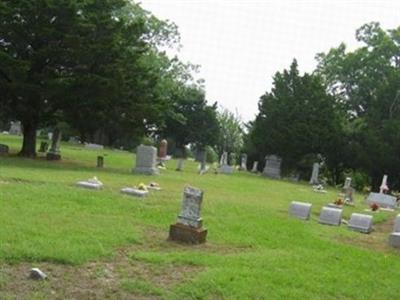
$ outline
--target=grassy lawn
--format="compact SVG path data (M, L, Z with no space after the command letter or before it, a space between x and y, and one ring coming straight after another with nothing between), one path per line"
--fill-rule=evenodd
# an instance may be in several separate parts
M334 227L317 224L321 206L337 198L338 190L329 189L327 194L314 193L307 183L271 180L249 173L236 173L232 176L209 173L202 176L197 174L197 163L187 161L184 172L174 172L177 162L173 160L167 163L168 168L156 177L142 176L130 173L134 163L134 154L112 150L95 151L65 143L61 145L63 161L50 163L41 157L35 160L18 158L13 155L0 157L0 299L306 299L396 299L400 293L400 257L398 252L389 248L387 242L395 213L381 212L374 214L375 231L368 235L350 231L344 226ZM203 214L204 224L209 230L206 245L187 246L167 241L169 225L175 222L180 209L183 188L187 183L204 190ZM160 192L154 192L146 199L137 199L119 192L120 188L156 180L164 189ZM292 200L313 202L312 221L306 222L288 217L288 207ZM76 188L74 182L96 176L106 185L102 191L94 191ZM51 279L43 282L31 281L25 278L31 267L40 267ZM21 137L0 135L0 143L8 144L14 154L20 148ZM351 212L364 212L363 195L357 194L357 207L344 207L344 218L348 219ZM105 155L105 169L96 169L96 157L100 154Z

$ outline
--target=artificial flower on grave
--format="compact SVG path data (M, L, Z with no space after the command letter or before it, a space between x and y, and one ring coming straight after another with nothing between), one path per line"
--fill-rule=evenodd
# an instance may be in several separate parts
M379 205L376 203L372 203L370 206L371 210L373 211L377 211L379 209Z
M333 204L338 205L343 205L344 203L343 199L339 198L333 202L335 203Z
M145 184L144 183L140 183L138 186L138 190L148 191L147 190L147 188Z

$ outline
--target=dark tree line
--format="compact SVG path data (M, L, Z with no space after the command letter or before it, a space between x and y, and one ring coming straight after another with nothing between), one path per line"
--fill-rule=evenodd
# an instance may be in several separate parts
M82 141L90 141L99 130L106 136L110 146L122 139L138 139L147 134L176 132L174 128L169 129L168 124L190 122L188 116L182 114L179 103L190 102L198 111L198 116L205 115L215 119L215 105L207 105L201 85L193 81L190 74L193 68L190 64L184 64L176 58L169 58L161 48L178 46L179 35L174 24L160 20L129 0L34 0L8 1L1 0L0 5L0 108L2 120L20 120L23 126L23 144L19 155L33 157L36 153L36 133L39 128L56 125L60 122L66 123L75 131ZM207 142L204 136L192 136L186 142L202 144ZM205 130L205 124L197 123L192 126Z
M318 66L313 74L299 75L296 61L292 62L291 69L276 73L272 90L261 97L259 104L259 113L255 120L248 125L249 133L246 137L246 147L254 159L262 160L265 154L277 154L283 157L284 168L288 172L299 169L305 160L309 160L308 166L311 172L311 162L321 155L326 163L328 175L332 183L337 184L343 180L343 173L348 172L365 174L375 189L380 183L383 174L388 174L393 188L400 188L400 32L400 28L386 31L381 28L378 23L369 23L357 30L356 38L365 45L351 52L346 51L346 46L342 44L326 53L317 54Z

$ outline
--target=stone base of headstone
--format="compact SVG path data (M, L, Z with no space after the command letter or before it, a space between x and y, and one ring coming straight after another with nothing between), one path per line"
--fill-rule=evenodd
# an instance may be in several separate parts
M137 167L133 169L134 174L135 173L147 175L158 175L160 172L158 168L149 168L141 167Z
M46 155L46 159L49 160L61 160L61 154L59 153L48 152Z
M170 225L169 237L169 240L176 241L184 243L193 244L197 244L206 243L207 229L201 228L196 228L178 223Z
M389 245L392 247L396 248L400 248L400 232L394 232L390 234L389 239Z

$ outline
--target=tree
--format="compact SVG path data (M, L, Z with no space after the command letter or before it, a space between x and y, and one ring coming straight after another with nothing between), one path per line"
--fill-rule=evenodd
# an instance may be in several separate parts
M157 50L157 46L168 46L178 41L176 25L161 21L128 0L79 1L27 0L24 1L0 1L0 107L7 111L8 116L20 120L23 126L23 144L20 154L26 156L35 156L36 132L37 128L65 120L80 133L83 140L91 137L97 129L107 130L109 134L125 131L131 134L142 134L155 124L162 124L162 116L171 103L160 97L161 92L154 92L163 76L157 67L157 61L162 61L163 54Z
M283 158L283 167L287 170L296 169L297 165L305 156L321 154L326 157L328 162L336 159L337 153L340 149L341 134L342 130L338 110L333 97L328 95L320 77L315 75L305 74L300 77L296 60L294 60L289 69L275 74L272 90L261 97L259 103L259 112L254 122L250 124L249 136L246 140L248 149L253 150L252 157L260 160L267 154L277 154Z
M212 105L207 105L204 92L200 87L192 85L181 86L181 87L177 96L179 95L174 105L174 113L169 116L166 120L166 124L163 133L165 136L173 138L176 143L176 147L181 149L190 143L195 144L200 149L204 149L205 145L215 146L219 137L219 128L216 109L217 109L217 102Z
M400 160L398 154L400 150L400 90L399 86L400 78L400 28L386 31L382 29L378 23L368 23L357 30L356 38L365 45L352 52L346 52L346 47L343 43L339 47L331 49L327 54L322 53L317 55L319 63L317 71L324 79L337 101L343 104L347 111L345 125L348 141L346 147L346 151L351 158L346 160L346 165L354 169L363 171L370 175L375 188L379 185L383 174L388 174L393 187L400 188L400 182L397 178L400 165Z
M216 115L217 117L220 128L220 138L218 139L217 148L220 155L225 151L229 153L234 153L238 155L242 149L243 145L243 134L242 123L239 117L233 113L226 109L224 109Z

